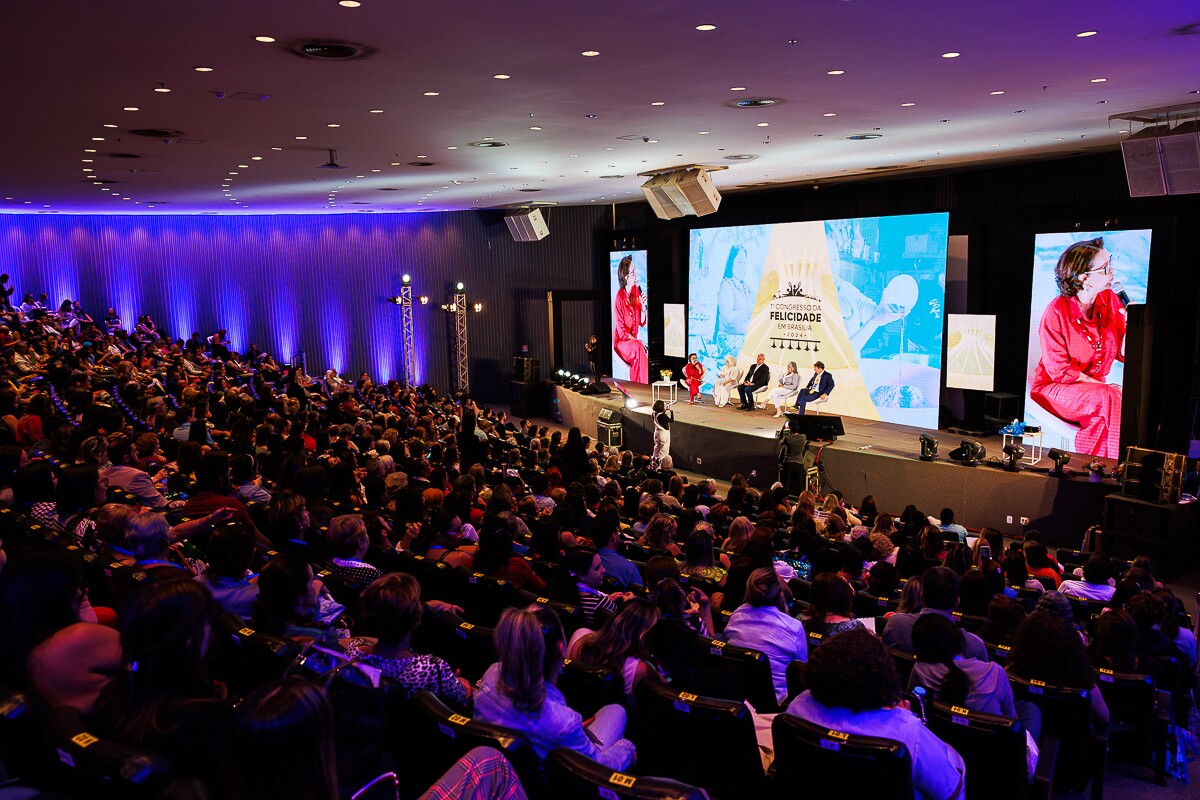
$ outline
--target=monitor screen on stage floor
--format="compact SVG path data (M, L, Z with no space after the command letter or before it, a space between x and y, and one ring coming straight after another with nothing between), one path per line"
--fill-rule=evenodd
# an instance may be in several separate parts
M941 377L948 214L938 213L692 230L690 244L688 350L699 354L711 382L732 355L742 375L763 353L774 387L790 361L795 363L803 388L813 374L814 361L822 361L836 387L820 410L848 416L925 427L937 426Z
M1042 426L1044 445L1076 453L1118 459L1123 382L1127 303L1145 303L1151 239L1151 230L1106 230L1102 231L1038 234L1035 239L1030 335L1028 349L1025 415L1025 424Z
M613 324L612 347L613 378L644 384L649 383L647 322L648 318L647 251L643 250L610 252L610 304Z

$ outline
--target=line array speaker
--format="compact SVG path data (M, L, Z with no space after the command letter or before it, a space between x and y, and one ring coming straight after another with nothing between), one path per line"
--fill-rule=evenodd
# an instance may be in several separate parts
M505 221L515 241L537 241L543 239L550 233L540 208L531 210L522 210L505 215Z

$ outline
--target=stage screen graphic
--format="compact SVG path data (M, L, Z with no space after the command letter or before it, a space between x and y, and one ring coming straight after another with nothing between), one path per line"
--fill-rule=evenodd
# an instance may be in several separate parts
M929 214L692 230L690 243L688 349L699 354L709 376L716 376L730 355L744 374L761 352L770 368L770 386L774 387L790 361L795 363L804 387L813 373L813 363L819 359L835 380L835 388L821 411L923 427L937 426L940 387L948 213Z
M615 251L610 253L610 302L613 323L612 346L613 353L612 364L614 378L645 384L649 382L648 359L648 344L647 250Z
M993 391L996 342L996 316L990 315L947 314L947 354L946 387L952 388Z
M1126 325L1126 303L1145 303L1151 239L1151 230L1104 231L1038 234L1035 240L1025 413L1025 423L1042 426L1044 445L1082 454L1118 459Z
M665 356L686 357L686 304L663 304L664 346L663 352Z

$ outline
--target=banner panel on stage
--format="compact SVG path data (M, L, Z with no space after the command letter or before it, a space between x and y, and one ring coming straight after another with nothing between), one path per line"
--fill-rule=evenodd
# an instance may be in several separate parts
M615 251L610 253L610 299L613 323L612 352L613 378L645 384L649 382L647 317L648 311L647 286L647 250Z
M996 343L996 315L947 314L947 360L946 387L993 392Z
M937 426L940 387L948 213L692 230L689 279L688 350L698 353L710 376L716 376L732 355L743 375L761 352L771 371L770 386L775 386L791 361L795 363L803 387L820 359L837 384L822 410L854 417L925 427Z
M663 356L686 357L686 304L663 304L664 336L664 343Z
M1026 393L1025 423L1042 426L1045 446L1118 460L1124 364L1127 304L1145 302L1151 239L1151 230L1100 231L1041 234L1036 235Z

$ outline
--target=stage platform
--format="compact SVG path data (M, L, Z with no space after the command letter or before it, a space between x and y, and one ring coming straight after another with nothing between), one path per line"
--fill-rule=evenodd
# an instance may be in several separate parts
M845 435L821 451L821 491L837 489L855 506L867 494L874 494L881 509L896 513L912 502L925 513L935 515L944 507L953 507L959 522L973 528L991 526L1010 536L1018 536L1028 529L1040 530L1052 546L1079 547L1085 527L1103 522L1105 496L1120 489L1114 481L1089 483L1082 456L1074 456L1067 469L1075 474L1062 479L1048 474L1052 464L1048 457L1015 473L987 464L972 469L946 459L964 436L946 431L931 431L889 423L842 417ZM718 409L707 394L703 405L687 405L686 391L680 386L671 433L671 454L677 467L725 480L740 471L757 487L767 487L777 480L776 435L785 421L765 411L740 411L735 403ZM610 395L585 395L556 385L552 393L553 406L566 426L578 426L588 436L597 437L597 417L603 408L621 409L623 447L646 454L652 450L651 387L620 384L637 405L627 409L626 398L609 378ZM940 440L940 461L920 462L918 436L930 432ZM1000 435L970 437L986 445L988 460L1002 460Z

